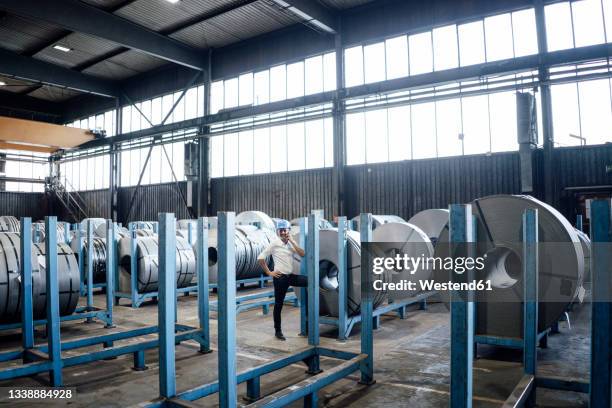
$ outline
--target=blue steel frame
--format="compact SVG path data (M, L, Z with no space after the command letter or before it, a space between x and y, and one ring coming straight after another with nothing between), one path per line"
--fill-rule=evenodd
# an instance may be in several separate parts
M32 314L31 258L24 254L31 254L31 229L25 227L31 226L31 218L22 218L21 257L25 261L20 263L20 271L24 284L21 289L24 302L22 313L22 329L24 333L21 350L0 353L0 363L22 359L22 365L13 365L0 371L0 380L32 375L46 371L50 373L51 384L56 387L62 385L62 368L88 363L128 354L133 354L134 370L145 370L145 351L160 347L167 348L168 344L165 340L145 340L115 347L113 342L159 333L167 333L167 319L160 321L161 325L147 327L61 342L60 335L59 296L57 272L57 251L47 249L57 247L57 234L46 234L46 260L47 344L35 345ZM198 328L174 323L175 303L168 300L173 297L166 290L163 301L159 302L159 316L172 316L172 345L188 340L193 340L199 343L203 352L208 352L210 348L208 329L208 291L203 291L198 300L200 322ZM85 352L62 357L62 351L74 350L93 346L102 344L103 350ZM172 214L160 214L160 220L167 225L170 218L172 226L164 231L174 237L174 218ZM208 280L207 261L198 263L198 278L204 282ZM46 231L53 231L56 227L56 217L46 217ZM107 265L113 265L116 255L114 244L107 257ZM107 225L107 240L116 233L110 221ZM112 304L112 294L107 292L107 301ZM113 283L112 276L108 282ZM166 263L170 263L166 256Z
M319 323L318 319L319 287L319 264L318 260L319 230L318 214L310 214L308 221L308 232L306 266L308 273L308 347L288 356L280 358L241 372L236 372L236 322L235 281L233 243L234 213L219 212L218 216L219 230L219 300L219 380L178 393L162 392L161 399L150 402L147 407L189 406L188 401L194 401L215 393L219 393L219 404L221 408L237 408L237 384L247 382L247 398L253 401L248 407L281 407L299 399L304 398L304 405L312 408L317 406L317 394L320 389L360 369L362 382L366 384L373 384L373 342L372 315L372 297L366 283L372 281L368 268L362 268L362 280L366 285L362 285L362 320L371 324L362 324L361 353L358 354L319 347ZM260 377L300 361L305 361L312 376L292 386L260 399ZM174 367L170 364L160 365L160 380L174 382L161 389L168 391L176 389ZM344 360L341 364L322 373L319 365L321 356ZM173 336L172 332L166 325L164 335ZM368 239L367 232L362 239L366 243ZM367 217L372 215L362 214Z
M96 319L103 323L106 328L113 328L113 285L111 284L110 289L106 291L106 308L103 309L93 306L93 289L97 287L107 287L105 283L92 286L84 284L84 277L86 272L88 277L88 282L92 282L93 270L93 264L91 260L85 268L83 264L82 239L80 235L80 230L77 230L77 236L74 238L79 240L79 251L78 255L80 276L80 292L81 296L86 296L87 302L85 306L78 306L73 314L66 316L61 316L59 321L72 321L84 319L89 323ZM25 241L29 245L30 251L32 242L39 243L33 237L31 230L31 218L22 218L22 225L25 221L29 226L27 232L22 228L21 246L23 249ZM113 282L114 271L117 266L116 264L110 264L110 269L107 256L106 279L107 282ZM22 328L22 323L8 323L0 325L0 331L17 329ZM34 326L46 325L48 319L39 319L32 322ZM92 244L92 232L90 222L88 225L88 242ZM113 223L113 236L115 236L115 226ZM22 311L22 316L24 311L30 310L31 306ZM23 254L20 253L22 261L24 259ZM36 235L36 227L33 235ZM29 258L26 262L32 262ZM88 250L93 251L90 246ZM69 234L66 232L65 237ZM31 264L27 267L31 268Z
M324 316L320 317L320 323L338 327L338 341L344 341L349 337L354 325L361 322L361 314L350 316L348 309L348 294L346 289L348 286L348 277L346 260L347 256L346 234L349 229L349 222L346 217L342 216L337 218L338 238L338 263L337 267L338 271L338 280L340 283L338 289L339 317ZM426 310L427 306L427 299L436 293L434 292L426 292L410 298L405 299L384 305L377 308L373 311L373 325L374 329L378 329L380 325L380 316L390 312L396 311L400 319L405 319L407 314L407 310L410 305L419 304L419 310Z

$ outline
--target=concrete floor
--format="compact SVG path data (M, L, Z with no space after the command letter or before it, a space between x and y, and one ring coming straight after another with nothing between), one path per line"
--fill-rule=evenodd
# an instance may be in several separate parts
M392 315L382 317L381 328L375 331L375 385L367 387L357 384L358 373L325 388L319 393L320 407L448 407L449 392L449 314L443 304L433 304L425 311L412 310L404 321ZM131 370L131 356L64 369L64 381L67 387L76 387L77 397L69 402L16 403L0 397L0 406L48 407L52 406L95 407L121 407L135 405L158 397L158 357L156 349L146 355L148 370L141 372ZM287 306L283 309L284 331L289 341L281 342L273 338L272 317L263 315L261 309L242 313L237 317L238 371L305 347L307 341L299 336L299 309ZM571 331L565 322L561 323L561 333L550 337L549 348L539 350L539 374L587 379L589 367L589 304L573 311ZM474 407L497 407L504 401L522 375L521 352L479 346L479 357L474 364ZM177 347L177 387L179 391L217 380L217 354L199 355L197 343L187 342ZM116 329L104 329L101 324L67 323L62 326L62 340L70 339L117 330L157 324L157 307L153 304L146 304L137 309L121 306L115 308ZM269 394L306 378L303 365L296 364L262 378L262 395ZM538 407L587 407L587 396L574 393L538 389ZM359 351L358 327L354 329L354 336L343 344L335 340L336 333L332 327L321 325L321 344L327 347L353 351ZM179 323L194 325L198 322L196 297L180 297L179 302ZM41 374L34 377L0 382L0 387L48 386L48 375ZM0 350L15 348L19 341L19 334L0 336ZM217 395L197 401L196 406L217 407ZM212 346L216 352L217 325L213 311L211 323ZM333 367L337 360L322 359L321 368ZM104 295L95 295L95 304L104 306ZM238 391L240 397L246 394L245 385L240 385ZM299 401L291 406L302 406Z

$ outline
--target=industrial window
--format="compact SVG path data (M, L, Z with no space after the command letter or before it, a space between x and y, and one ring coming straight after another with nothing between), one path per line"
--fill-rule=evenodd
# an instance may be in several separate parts
M385 55L385 42L380 42L363 47L364 69L364 79L365 83L370 83L384 81L386 78Z
M97 154L90 157L82 158L78 158L65 160L60 163L60 181L68 191L82 191L104 189L109 188L110 166L110 158L108 154Z
M419 33L394 37L378 43L352 46L344 50L345 62L345 80L348 87L437 71L528 55L537 54L537 38L534 9L530 8L510 13L500 14L464 24L443 26Z
M298 62L291 64L287 65L286 70L287 94L287 99L304 96L304 62Z
M364 71L363 50L362 46L357 46L345 50L345 83L346 87L349 87L363 84L364 80Z
M513 58L513 43L512 22L510 14L503 14L490 17L484 19L485 31L485 40L487 61L493 61Z
M349 104L349 112L346 117L347 165L404 160L456 156L464 154L477 154L518 150L516 130L516 98L514 90L473 96L432 101L419 101L413 94L413 103L395 107L361 111L362 107L358 104ZM442 95L444 88L432 89L433 94Z
M486 61L486 57L484 39L484 25L482 20L457 26L458 27L460 59L460 66L465 66L483 63Z
M433 64L432 41L431 32L429 31L423 33L412 35L408 37L409 43L409 52L410 74L415 75L430 72L433 70Z
M392 79L407 76L409 72L408 67L408 44L406 35L385 40L386 78L387 79Z
M326 118L251 129L211 137L210 150L210 172L212 178L227 177L328 167L333 166L333 123L331 118Z
M599 79L585 82L561 84L551 86L553 117L554 145L559 147L568 146L602 144L612 142L612 118L610 92L610 79Z
M6 181L5 188L6 191L27 192L44 192L44 183L42 183L48 172L48 155L36 153L29 153L21 151L7 150L0 151L3 155L2 159L5 163L4 173L0 173L1 176L17 179L24 179L24 181ZM31 182L30 179L40 180L41 183Z
M288 64L277 65L261 71L246 73L236 77L218 81L212 83L211 92L211 113L216 113L223 109L230 109L239 106L259 105L336 89L335 53L331 52Z
M121 167L120 182L123 187L137 185L141 174L143 174L141 182L142 185L165 183L174 182L173 171L178 181L185 181L184 168L184 142L177 142L173 143L166 143L162 145L155 145L152 150L146 167L143 172L143 167L149 153L150 146L121 151ZM170 166L169 159L172 164L172 169ZM105 165L107 170L109 165Z
M548 5L545 8L545 20L547 40L548 51L553 51L575 47L574 46L572 20L570 4L567 2Z
M602 13L602 4L601 0L582 0L570 3L572 11L572 19L574 30L575 47L579 47L598 44L606 42L604 30L604 21Z
M114 109L90 117L76 120L65 125L69 127L74 127L84 129L92 130L96 129L99 130L103 130L106 132L106 136L114 136L116 132L116 112Z
M447 26L433 29L434 64L434 70L440 70L454 68L458 67L458 58L457 29L456 25Z

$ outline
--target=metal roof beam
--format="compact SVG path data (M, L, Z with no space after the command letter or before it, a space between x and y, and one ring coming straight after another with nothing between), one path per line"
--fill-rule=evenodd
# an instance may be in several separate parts
M20 55L4 49L0 49L0 73L12 77L55 86L108 97L116 97L120 94L118 85L110 81L80 73L51 63Z
M314 27L327 33L334 34L338 31L337 27L336 18L333 12L315 0L271 0L279 6L289 11L303 19Z
M87 34L114 42L123 46L143 52L165 60L199 70L206 70L206 57L201 51L120 17L77 0L0 0L0 8L16 14L57 25L69 30Z

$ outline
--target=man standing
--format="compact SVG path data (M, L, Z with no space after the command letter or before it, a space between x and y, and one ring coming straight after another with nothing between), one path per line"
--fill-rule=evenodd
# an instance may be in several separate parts
M273 276L275 303L273 315L274 319L275 337L280 340L286 340L282 332L281 325L281 313L287 291L289 286L300 287L307 287L308 280L306 276L293 274L293 255L296 254L303 258L305 251L290 237L290 223L285 220L279 220L276 225L276 229L278 237L270 243L268 247L259 255L258 262L268 276ZM266 260L271 255L274 263L274 271L269 270Z

